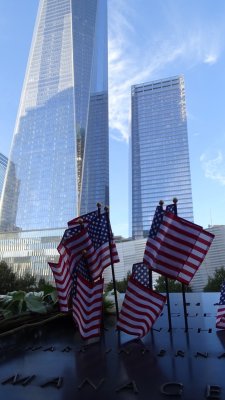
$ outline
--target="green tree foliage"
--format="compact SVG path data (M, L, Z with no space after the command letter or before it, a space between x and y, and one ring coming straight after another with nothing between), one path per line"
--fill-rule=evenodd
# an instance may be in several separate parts
M15 288L16 279L17 279L16 275L12 270L7 264L5 261L1 261L0 264L0 294L3 295L14 290Z
M166 292L166 288L165 277L163 276L159 276L156 281L155 287L154 288L157 292L164 293ZM182 290L182 285L180 282L170 279L168 279L168 286L169 292L181 292ZM190 292L192 291L190 287L188 286L186 286L186 291Z
M128 272L127 275L127 277L120 281L116 281L116 290L120 293L125 293L126 291L127 286L129 277L130 277L130 272ZM111 282L109 282L106 288L106 292L110 291L114 289L112 280Z
M42 291L46 294L51 292L56 289L44 279L46 278L43 278L43 277L39 279L37 287L37 291Z
M221 288L221 284L225 281L225 271L224 267L222 267L220 268L215 270L215 273L213 277L209 277L208 279L208 283L206 285L203 290L205 292L220 292Z
M5 261L1 261L0 264L0 295L3 295L13 291L22 291L26 292L33 291L35 290L37 285L36 282L36 278L31 273L27 272L24 275L20 276L16 273L9 267Z
M17 277L15 284L14 290L27 292L32 291L34 291L36 288L36 277L31 274L32 273L26 272L25 274L19 277Z
M42 277L42 278L39 279L38 286L37 287L39 291L43 291L45 287L47 284L46 280Z

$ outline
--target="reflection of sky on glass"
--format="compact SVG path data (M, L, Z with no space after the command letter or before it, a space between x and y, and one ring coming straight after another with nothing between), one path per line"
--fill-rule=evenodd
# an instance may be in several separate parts
M205 227L209 224L225 224L225 207L224 186L220 183L224 181L224 130L225 122L224 103L225 81L224 69L225 59L224 34L225 2L217 0L216 5L210 0L188 1L161 0L154 2L147 0L108 0L109 38L109 50L110 126L111 177L110 175L111 216L114 232L120 234L128 234L128 143L120 140L129 136L130 128L130 85L176 75L181 73L185 76L189 143L190 147L194 214L195 222ZM7 157L11 142L23 79L39 0L2 1L0 3L0 12L2 24L0 24L1 70L0 91L5 95L0 97L1 150ZM220 163L214 165L219 153L223 156Z
M107 92L102 90L107 87L107 55L107 43L105 34L107 9L105 1L81 0L53 2L48 0L42 0L40 4L20 104L11 154L11 166L8 170L1 217L3 229L33 229L61 227L80 212L87 212L95 208L98 201L108 204L108 99ZM17 190L12 191L12 182L16 183ZM91 73L94 64L96 73ZM91 87L96 90L91 94ZM95 39L95 29L98 34ZM99 46L104 47L99 52ZM14 213L11 212L13 204Z
M91 92L100 92L108 90L108 85L107 62L107 41L108 37L107 30L107 20L102 18L102 14L106 15L107 11L107 2L104 0L99 0L99 5L97 8L96 22L95 39L95 44L94 42L95 50L95 56L93 60L92 84L91 88Z

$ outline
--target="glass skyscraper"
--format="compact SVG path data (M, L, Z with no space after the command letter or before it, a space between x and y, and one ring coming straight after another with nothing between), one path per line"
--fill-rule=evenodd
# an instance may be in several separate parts
M39 229L64 227L68 221L75 216L95 209L98 201L109 205L109 166L108 143L108 83L107 60L107 0L40 0L39 8L34 33L11 149L0 215L0 230L5 231Z
M1 153L0 154L0 198L1 200L1 195L3 187L4 180L7 166L8 159Z
M132 173L132 236L135 238L140 238L147 235L154 215L156 205L158 205L159 200L163 200L166 206L171 203L173 198L177 196L178 202L178 215L193 222L193 212L189 154L186 111L184 80L183 76L176 76L174 77L132 86L131 100L132 102L132 125L131 129Z

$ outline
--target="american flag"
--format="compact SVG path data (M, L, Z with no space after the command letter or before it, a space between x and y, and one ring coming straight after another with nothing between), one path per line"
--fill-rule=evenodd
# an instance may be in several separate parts
M177 279L180 282L188 285L199 268L203 261L209 249L214 238L214 235L202 229L202 230L199 235L190 254L184 264L181 271L179 273Z
M166 301L166 297L151 290L147 285L147 274L146 267L141 263L135 265L132 275L129 279L127 288L117 324L117 328L131 335L142 337L147 334L160 314Z
M134 263L132 269L132 274L133 278L144 286L148 288L150 283L149 280L149 273L150 271L148 267L143 263Z
M74 268L81 258L84 251L94 251L93 245L90 239L87 229L87 224L81 225L79 224L74 227L70 228L65 231L60 243L57 248L61 256L59 260L66 263L68 270L68 275L72 276L71 275Z
M79 261L74 267L72 273L72 286L71 291L72 297L75 297L76 293L77 280L77 276L80 275L86 280L90 282L93 282L89 269L86 258L87 257L83 256L82 257Z
M114 263L119 262L119 259L116 247L115 241L114 241L110 225L108 226L107 216L105 212L99 215L97 210L93 212L80 217L84 222L85 226L87 223L87 229L90 241L93 245L91 247L90 242L86 249L88 254L86 256L92 278L95 280L101 276L105 268ZM68 222L69 227L76 226L78 220L77 218L73 220ZM109 241L109 235L110 237L110 244Z
M76 264L82 256L83 250L89 248L91 244L87 230L85 226L77 225L76 227L65 230L64 234L57 248L60 254L60 256L58 264L52 263L50 261L49 265L52 271L54 277L59 301L60 311L65 312L69 311L70 305L70 295L72 284L72 272Z
M173 214L177 215L177 205L175 203L171 203L173 204L170 204L166 206L166 211L169 212L173 213Z
M209 242L211 246L212 239L213 241L214 236L204 230L202 230L193 250L189 257L185 263L181 271L178 275L177 280L183 283L188 284L189 284L194 275L201 264L202 262L201 255L199 260L197 261L196 257L194 256L199 256L198 248L203 246L203 242L206 245L205 250L206 250ZM177 216L177 207L176 203L172 203L174 204L171 204L166 207L166 211L173 213ZM208 249L206 252L207 253Z
M221 329L225 329L225 282L223 282L221 289L221 291L219 305L217 312L216 321L216 327Z
M82 338L86 339L97 336L100 336L101 330L102 311L103 291L103 279L99 279L99 280L95 282L91 282L79 273L77 273L76 278L76 283L75 296L73 296L73 318L78 326L79 331Z
M164 211L162 206L158 205L160 206L157 206L155 212L152 223L150 229L149 233L149 237L153 237L152 238L156 237L157 234L161 223L162 222L165 211Z
M157 272L170 278L179 280L179 281L188 285L204 259L211 244L214 237L214 235L202 229L202 227L181 218L172 213L167 211L158 213L156 209L156 213L152 224L147 241L144 256L144 263Z
M74 263L78 261L82 256L83 250L87 250L91 248L92 244L89 236L87 228L87 224L77 224L77 225L66 230L65 231L60 243L57 248L58 252L63 256L67 256L67 259L70 260L70 265L71 263L71 256ZM71 269L73 269L73 267L71 264Z
M88 222L86 223L92 222L93 219L97 218L99 214L98 211L99 210L96 210L89 213L82 215L71 220L67 223L69 228L75 226L75 228L81 219L84 222Z
M70 296L72 284L72 278L70 273L68 267L67 261L66 261L64 256L60 256L59 262L57 263L48 262L53 274L56 286L59 304L60 311L63 312L68 312L71 307L70 306Z

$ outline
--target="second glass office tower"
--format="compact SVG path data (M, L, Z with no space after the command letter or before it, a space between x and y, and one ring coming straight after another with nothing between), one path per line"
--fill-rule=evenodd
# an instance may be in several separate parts
M178 76L170 78L132 86L132 129L131 136L132 158L132 236L135 238L140 238L147 235L157 205L159 200L163 200L166 205L170 204L175 196L178 198L178 215L193 222L193 214L191 180L190 171L185 96L184 81L183 76Z
M103 0L41 0L40 4L18 113L9 160L0 216L0 230L7 231L64 227L69 219L96 208L97 201L109 204L108 116L107 38L107 2Z

